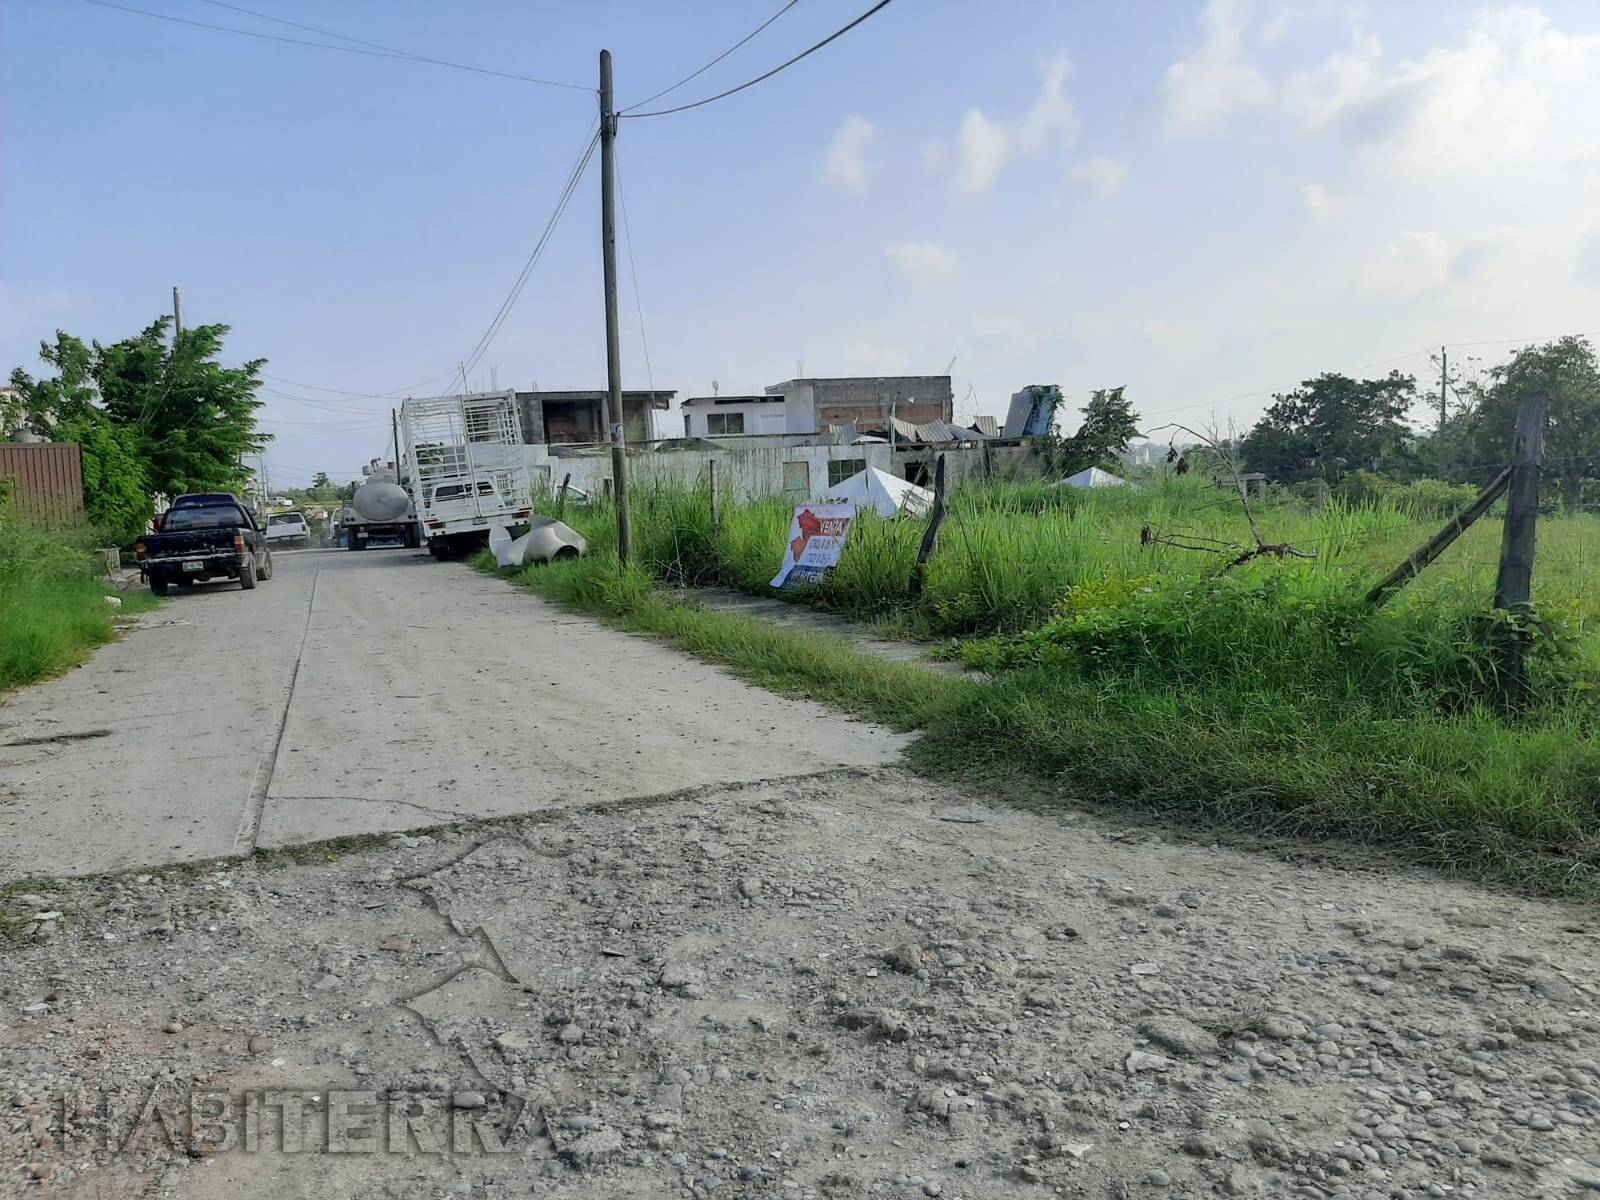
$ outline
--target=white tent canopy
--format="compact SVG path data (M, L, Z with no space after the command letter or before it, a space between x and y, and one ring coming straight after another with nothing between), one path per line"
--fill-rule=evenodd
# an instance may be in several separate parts
M1127 481L1097 467L1090 467L1064 479L1056 486L1069 486L1085 489L1108 487L1130 486Z
M928 512L933 502L933 493L879 469L868 467L827 490L823 501L855 504L858 510L868 507L887 519L903 514L918 515Z

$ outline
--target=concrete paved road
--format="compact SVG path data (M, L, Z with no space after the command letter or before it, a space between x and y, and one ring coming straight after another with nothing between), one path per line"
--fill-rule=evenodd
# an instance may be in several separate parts
M751 687L685 655L609 630L460 564L439 564L417 551L278 553L275 578L247 594L231 583L182 591L133 631L63 678L12 694L0 708L0 881L24 876L81 874L221 857L346 835L422 827L462 819L522 813L570 803L659 795L697 786L781 777L893 759L905 739L882 728Z

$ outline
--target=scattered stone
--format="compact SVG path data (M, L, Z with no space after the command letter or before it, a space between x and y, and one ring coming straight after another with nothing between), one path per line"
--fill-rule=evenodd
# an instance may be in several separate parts
M923 966L921 946L905 941L882 955L883 960L896 971L903 974L914 974Z
M577 1167L589 1167L614 1156L620 1152L623 1144L620 1133L615 1130L603 1129L583 1134L559 1149L562 1156Z
M1150 1071L1165 1071L1171 1069L1172 1061L1161 1056L1138 1050L1134 1050L1127 1055L1124 1066L1128 1076Z
M758 878L746 876L740 880L738 886L739 895L747 899L755 899L761 896L763 889L762 881Z
M484 1108L487 1103L486 1097L482 1092L474 1091L458 1091L451 1094L451 1107L462 1110L474 1110Z
M257 1034L249 1037L247 1044L247 1049L250 1054L258 1056L271 1053L275 1047L273 1039L263 1035Z
M1191 1021L1179 1016L1159 1016L1143 1022L1139 1027L1139 1032L1155 1044L1175 1054L1188 1057L1201 1058L1215 1055L1219 1050L1216 1036Z
M185 1027L180 1021L175 1019L166 1023L163 1027L164 1032L171 1034L178 1034L183 1032Z

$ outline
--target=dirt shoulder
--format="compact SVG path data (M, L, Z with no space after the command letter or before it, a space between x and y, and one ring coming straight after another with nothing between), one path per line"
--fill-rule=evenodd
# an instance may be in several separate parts
M21 1195L213 1197L497 1195L942 1196L1568 1196L1600 1188L1600 951L1590 911L1413 874L1351 871L1117 831L1093 815L1023 813L890 769L708 789L684 799L565 812L461 834L410 837L323 863L235 863L206 872L77 881L9 903L12 918L63 913L6 955L0 994L0 1149L7 1188Z

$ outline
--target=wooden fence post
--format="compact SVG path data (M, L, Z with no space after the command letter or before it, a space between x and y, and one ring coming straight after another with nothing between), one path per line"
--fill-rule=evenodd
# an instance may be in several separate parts
M1538 468L1549 396L1543 392L1531 392L1522 397L1516 422L1506 518L1504 524L1494 603L1496 610L1526 610L1532 601L1532 579L1535 556L1538 495ZM1513 702L1524 697L1526 690L1526 657L1531 638L1523 631L1514 627L1506 641L1501 683L1502 700Z
M1382 606L1394 592L1407 583L1431 563L1469 527L1483 515L1506 490L1513 472L1508 467L1485 487L1476 499L1369 591L1366 598L1369 603Z
M929 521L924 533L910 580L909 591L913 600L920 597L924 589L926 563L936 550L939 532L946 515L945 456L941 453L936 459L934 499Z
M720 494L715 460L708 460L707 467L709 482L711 517L711 526L714 533L719 531L721 511Z
M557 493L556 513L556 517L560 518L564 511L564 504L571 476L571 472L567 472L564 476Z

